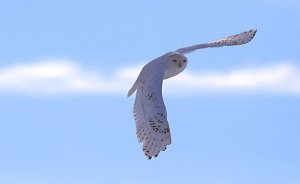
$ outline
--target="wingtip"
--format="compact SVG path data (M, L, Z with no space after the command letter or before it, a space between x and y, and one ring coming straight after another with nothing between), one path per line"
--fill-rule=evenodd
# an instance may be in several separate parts
M255 35L257 31L257 29L255 28L253 29L252 29L249 31L254 33L252 34Z
M252 29L251 28L250 33L252 33L252 35L250 41L254 38L257 32L257 29Z
M126 96L128 98L133 94L130 90L129 90Z
M254 29L250 29L249 32L252 33L252 37L250 38L253 38L257 32L257 29L255 27Z
M251 29L247 31L245 31L239 34L228 37L228 38L232 38L233 43L235 43L232 45L241 45L246 44L252 40L256 34L257 30L258 29L254 28L252 29Z

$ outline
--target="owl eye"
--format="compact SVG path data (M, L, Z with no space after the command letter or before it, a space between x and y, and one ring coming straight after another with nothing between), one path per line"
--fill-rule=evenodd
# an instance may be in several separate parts
M177 60L175 59L173 59L173 62L177 62Z
M186 61L187 60L183 60L184 64Z

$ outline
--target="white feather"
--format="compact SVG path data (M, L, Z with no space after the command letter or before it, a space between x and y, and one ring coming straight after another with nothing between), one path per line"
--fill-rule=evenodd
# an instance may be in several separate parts
M165 107L162 95L162 88L163 80L175 76L183 71L186 67L188 62L185 54L189 53L198 49L213 47L217 47L237 45L248 43L255 36L256 28L242 33L230 36L210 43L206 43L178 49L174 52L167 53L153 60L144 66L133 86L128 92L128 96L131 96L136 90L136 98L134 103L133 112L136 125L136 132L138 140L142 143L143 150L148 159L158 155L160 151L164 151L171 142L171 136L167 116L167 111Z
M255 35L257 31L256 29L253 29L246 31L239 34L232 35L219 40L208 43L199 44L192 46L181 48L176 50L176 52L183 54L187 54L194 51L198 49L202 49L207 48L214 47L231 46L245 44L252 40Z

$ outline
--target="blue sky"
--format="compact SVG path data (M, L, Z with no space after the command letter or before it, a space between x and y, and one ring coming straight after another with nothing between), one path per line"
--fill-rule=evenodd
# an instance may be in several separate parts
M299 10L300 4L297 0L277 1L199 1L106 1L54 1L8 1L1 3L0 10L0 102L0 183L13 184L54 184L137 183L171 183L246 184L281 183L298 184L300 180L300 97L300 55L298 43L300 39ZM150 161L146 159L136 138L132 109L134 97L126 98L127 91L131 86L141 66L147 62L169 51L194 44L207 42L247 30L253 28L259 29L256 36L248 45L201 50L188 54L189 66L179 77L165 81L164 101L167 107L173 143L159 157Z

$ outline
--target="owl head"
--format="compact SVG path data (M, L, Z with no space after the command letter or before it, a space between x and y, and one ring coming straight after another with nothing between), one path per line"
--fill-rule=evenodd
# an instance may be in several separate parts
M168 60L168 64L172 67L179 68L179 69L181 68L185 68L187 66L188 60L186 56L182 54L176 52L173 52L169 53L169 56L167 60Z
M165 79L172 77L178 74L183 71L186 67L188 62L188 60L186 56L177 52L169 52L168 54L167 52L165 59L164 59L166 66L164 78Z

